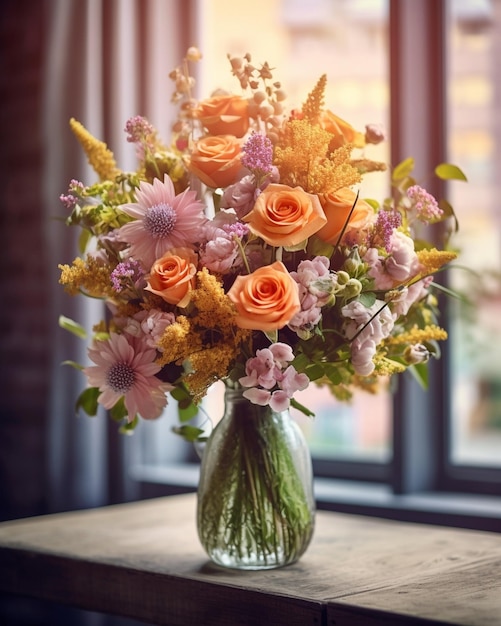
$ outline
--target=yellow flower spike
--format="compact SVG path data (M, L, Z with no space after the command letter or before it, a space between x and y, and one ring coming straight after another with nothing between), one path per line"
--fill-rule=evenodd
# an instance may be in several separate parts
M285 123L279 144L275 148L274 164L279 168L281 183L286 184L292 187L299 186L308 193L321 193L351 186L361 181L361 174L350 163L353 146L347 143L329 154L329 144L333 136L318 126L311 123L307 120L292 120Z
M430 324L423 328L419 328L416 326L409 330L387 338L383 342L385 346L393 345L414 344L423 343L427 341L445 341L448 336L446 331L442 328L434 324Z
M302 105L302 112L306 120L313 123L316 123L324 106L324 98L327 79L327 75L323 74L317 82L313 90L308 94L306 102Z
M112 297L114 294L110 278L110 267L101 263L89 255L86 260L79 257L75 258L72 265L63 264L57 265L61 271L60 282L65 288L66 292L72 295L76 295L82 292L92 297L101 298Z
M79 122L72 117L70 120L70 127L83 149L88 159L88 161L101 180L113 180L120 172L116 165L113 153L107 147L105 143L97 139Z
M418 259L421 265L425 268L423 274L431 274L436 272L443 266L457 258L457 254L455 252L443 250L438 250L434 248L432 249L424 249L417 252Z

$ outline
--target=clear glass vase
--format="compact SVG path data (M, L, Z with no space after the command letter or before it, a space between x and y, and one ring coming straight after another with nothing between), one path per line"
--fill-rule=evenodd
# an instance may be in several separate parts
M211 560L220 565L233 568L252 570L277 568L294 562L306 551L313 533L315 510L311 458L308 446L300 429L287 411L277 413L266 407L253 404L243 397L241 389L227 388L225 394L225 413L209 438L203 453L198 491L197 525L200 541Z

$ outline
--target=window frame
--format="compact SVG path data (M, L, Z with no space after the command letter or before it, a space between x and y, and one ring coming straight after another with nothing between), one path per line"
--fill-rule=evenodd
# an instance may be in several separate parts
M407 372L399 377L393 400L393 455L387 463L313 458L316 481L318 507L328 509L419 522L456 526L501 532L501 468L452 465L450 461L451 403L445 389L450 389L450 352L445 345L441 360L430 363L430 389L424 392ZM391 161L395 164L410 156L414 156L416 177L425 181L429 191L436 197L446 197L446 184L436 178L428 180L426 174L433 171L436 165L447 160L446 126L446 35L448 0L389 0L389 26ZM116 493L129 498L146 497L196 490L197 478L193 463L179 463L159 471L133 464L127 479L122 477ZM443 315L442 323L447 327L447 303L445 299L441 304Z

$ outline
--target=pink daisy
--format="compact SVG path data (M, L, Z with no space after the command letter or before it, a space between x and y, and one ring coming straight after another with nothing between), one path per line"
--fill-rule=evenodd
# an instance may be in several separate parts
M160 258L170 249L180 247L194 247L194 243L199 240L202 226L205 220L203 203L196 199L196 192L187 189L180 194L176 196L174 186L170 178L165 174L163 183L155 178L152 184L142 181L136 195L137 202L122 205L121 209L134 220L121 227L118 232L118 238L128 243L130 247L127 254L142 263L146 271L150 269L156 259Z
M157 355L156 350L148 347L144 341L128 335L112 333L108 340L95 341L88 352L90 359L97 365L84 368L84 372L91 386L98 387L101 393L97 401L109 410L123 397L130 423L138 413L143 419L154 419L160 416L167 403L166 393L174 388L171 384L163 382L155 376L162 368L154 362Z

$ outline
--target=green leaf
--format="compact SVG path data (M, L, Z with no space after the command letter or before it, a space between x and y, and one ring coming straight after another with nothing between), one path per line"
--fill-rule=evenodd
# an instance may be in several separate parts
M330 259L334 250L334 246L330 244L324 242L314 235L309 238L308 243L307 249L309 254L313 256L325 256Z
M202 441L206 440L206 438L199 437L204 433L203 429L188 425L185 425L177 427L173 427L173 432L179 435L189 442Z
M290 402L292 407L298 410L308 417L314 417L315 415L316 414L293 398L291 398Z
M429 375L427 363L419 363L409 367L408 369L415 379L425 391L428 389Z
M84 327L67 317L61 315L59 318L59 326L64 329L70 332L78 337L82 339L86 339L87 333Z
M62 362L61 365L68 365L72 367L81 371L82 369L83 371L84 366L78 363L71 360L66 360Z
M273 330L271 331L263 331L266 336L271 343L276 343L278 339L278 330Z
M100 393L99 389L95 387L91 387L85 389L79 396L76 401L75 408L76 412L78 413L80 409L83 409L86 414L92 417L97 415L98 403L98 397Z
M178 403L178 417L181 422L186 422L190 420L198 414L198 407L193 402L191 395L185 385L179 384L169 393Z
M376 301L376 294L373 292L363 292L359 295L358 299L366 308L370 308Z
M90 240L92 236L91 232L84 228L83 228L80 234L78 241L78 250L82 255L85 251Z
M413 171L415 162L413 158L409 157L403 161L395 167L392 173L392 181L396 182L400 181L410 175Z
M133 434L134 431L139 422L139 421L137 414L132 422L126 422L122 424L119 428L119 433L122 434L129 435Z
M297 244L290 246L284 246L284 250L288 252L291 252L302 251L306 250L308 239L306 239L301 242Z
M175 386L170 392L170 394L172 398L179 402L187 398L190 398L189 393L185 387L180 385Z
M459 231L459 222L457 217L452 206L451 206L449 202L442 198L438 203L440 208L443 212L443 219L450 217L454 218L454 231L457 232Z
M460 168L454 165L447 163L443 163L436 166L435 170L435 174L440 178L444 180L461 180L467 182L467 178Z
M192 402L188 404L184 403L179 403L178 410L178 416L180 421L184 423L189 421L195 417L198 413L198 409L196 405Z
M91 231L84 227L81 231L78 240L78 248L81 254L84 254L87 249L89 244L93 237L93 235Z
M124 399L122 396L117 402L109 411L110 417L115 421L120 422L126 417L128 413L124 403Z
M321 365L313 363L306 367L305 371L310 381L314 381L322 378L325 374L324 367Z
M462 293L454 291L435 281L430 285L430 288L440 291L446 295L450 297L466 303L469 300Z
M380 206L380 204L377 200L369 198L365 198L364 201L372 207L375 211L379 210Z

